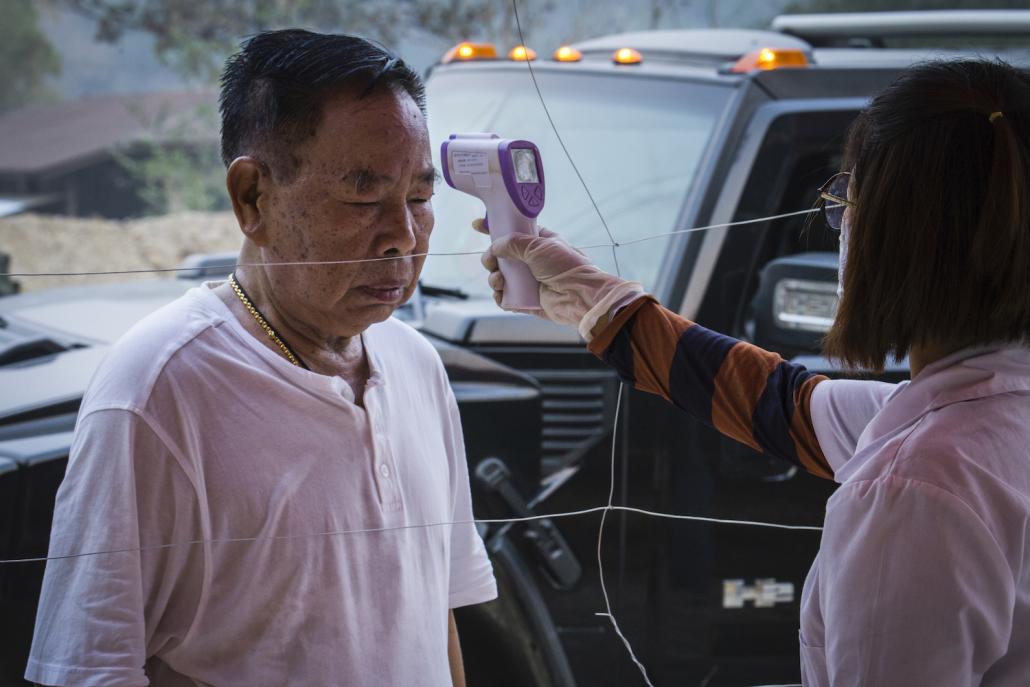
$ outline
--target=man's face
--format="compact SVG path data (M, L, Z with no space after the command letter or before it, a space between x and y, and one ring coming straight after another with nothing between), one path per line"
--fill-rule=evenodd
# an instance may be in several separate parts
M317 134L293 153L301 163L290 181L273 183L259 204L267 238L261 248L265 262L309 262L399 257L425 253L434 221L431 199L435 179L425 121L415 102L405 93L383 88L361 99L348 92L326 102ZM326 338L350 337L385 319L413 294L425 257L348 264L265 268L278 309Z

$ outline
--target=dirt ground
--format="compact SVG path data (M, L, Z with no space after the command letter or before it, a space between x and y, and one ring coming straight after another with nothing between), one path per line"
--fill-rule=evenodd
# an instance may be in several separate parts
M9 272L37 272L103 271L177 267L186 256L195 253L237 251L242 243L233 213L186 212L163 216L121 221L27 214L0 219L0 251L11 256ZM14 277L24 292L87 282L91 284L174 277L174 273L161 274L63 277Z

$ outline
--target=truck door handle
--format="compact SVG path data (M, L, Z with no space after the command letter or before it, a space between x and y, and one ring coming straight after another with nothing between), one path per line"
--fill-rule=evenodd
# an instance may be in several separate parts
M577 583L582 574L582 568L567 542L549 518L526 521L526 536L533 544L540 557L543 569L551 584L559 589L568 589ZM485 489L500 498L517 517L529 518L537 516L519 492L511 479L510 471L501 459L490 457L478 462L475 471L476 479Z

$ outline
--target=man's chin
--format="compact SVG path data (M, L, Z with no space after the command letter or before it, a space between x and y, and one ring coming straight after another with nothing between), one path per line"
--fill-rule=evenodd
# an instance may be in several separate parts
M359 334L370 326L387 320L394 312L411 298L415 290L413 286L407 288L399 289L400 293L376 293L372 290L366 289L357 289L347 295L345 308L341 308L334 313L335 325L333 329L339 332L347 330L354 332L348 336L353 336Z
M385 321L396 311L400 304L364 304L360 306L353 306L338 317L333 328L341 336L351 337L359 335L372 325Z

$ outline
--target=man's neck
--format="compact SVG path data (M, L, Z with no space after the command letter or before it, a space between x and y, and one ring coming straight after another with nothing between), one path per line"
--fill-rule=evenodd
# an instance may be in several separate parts
M244 287L252 303L278 335L312 372L329 376L340 376L351 386L357 404L361 405L364 388L370 373L368 363L361 336L345 337L329 337L320 335L315 329L295 321L275 306L274 300L266 297L262 285L245 282ZM228 283L223 283L214 289L214 293L223 301L248 333L255 337L259 342L285 359L283 352L251 314Z

